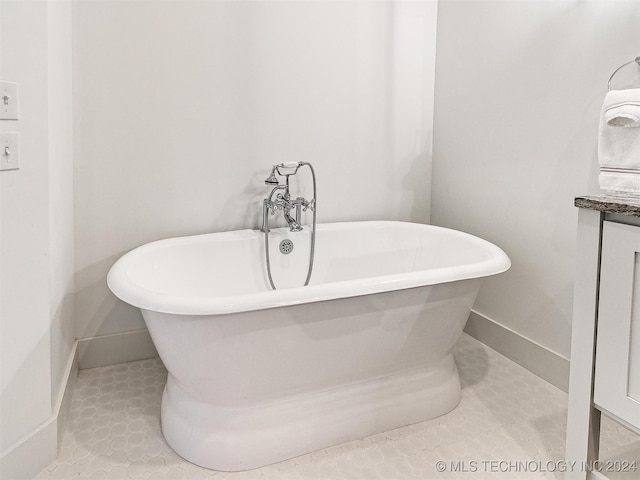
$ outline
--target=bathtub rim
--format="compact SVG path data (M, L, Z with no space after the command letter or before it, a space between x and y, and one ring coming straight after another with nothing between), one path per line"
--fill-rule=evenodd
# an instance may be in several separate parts
M318 231L331 228L348 228L364 224L375 227L406 227L443 232L447 235L459 236L482 247L490 256L485 260L469 264L370 277L291 288L220 297L189 297L169 295L148 289L134 282L129 276L127 270L128 260L161 248L188 243L214 235L221 239L227 237L255 238L263 234L258 230L246 229L167 238L143 244L120 257L111 268L107 277L107 283L111 291L121 300L138 308L167 314L184 315L218 315L267 309L360 296L485 277L502 273L510 268L511 261L504 251L492 243L470 234L456 230L433 225L399 221L356 221L352 222L336 222L317 224Z

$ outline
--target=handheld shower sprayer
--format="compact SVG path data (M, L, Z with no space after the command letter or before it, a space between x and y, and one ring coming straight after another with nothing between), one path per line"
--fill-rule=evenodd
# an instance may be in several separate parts
M288 162L284 163L273 165L271 173L267 179L265 180L265 184L270 185L278 185L279 182L276 176L276 173L281 176L288 177L292 175L295 175L300 167L306 164L305 162Z
M267 179L265 180L265 184L270 185L276 185L280 184L275 174L277 166L273 165L275 166L272 169L271 173Z

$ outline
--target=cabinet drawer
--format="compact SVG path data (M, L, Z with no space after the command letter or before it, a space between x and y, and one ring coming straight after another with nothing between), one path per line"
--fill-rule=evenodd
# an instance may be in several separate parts
M640 430L640 227L605 221L603 230L596 355L594 402L600 409L607 411L627 423L636 430Z

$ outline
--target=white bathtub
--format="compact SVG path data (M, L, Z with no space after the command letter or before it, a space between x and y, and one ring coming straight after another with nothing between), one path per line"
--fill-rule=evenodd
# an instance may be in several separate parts
M277 291L270 290L265 270L263 233L247 230L169 239L147 244L124 255L112 268L108 277L109 288L122 300L140 308L158 351L169 373L163 397L161 419L164 437L176 452L193 463L216 470L233 471L255 468L340 443L439 416L453 409L460 400L460 384L451 352L465 324L484 277L506 271L511 264L504 252L492 244L467 234L438 227L400 222L356 222L318 225L313 277L308 287L296 287L306 276L309 230L292 234L286 229L272 230L270 241L272 269ZM278 251L279 240L289 238L296 244L292 253L285 256Z

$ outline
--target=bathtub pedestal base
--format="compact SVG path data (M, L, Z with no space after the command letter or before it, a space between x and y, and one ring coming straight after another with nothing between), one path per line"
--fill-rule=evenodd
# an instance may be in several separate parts
M254 403L237 407L213 405L199 401L186 393L170 374L162 399L162 427L164 436L171 447L186 460L206 468L224 471L238 471L257 468L342 443L403 426L428 420L444 414L456 407L460 400L460 383L452 356L448 355L435 367L398 373L361 382L339 386L330 390L304 393L259 404Z

